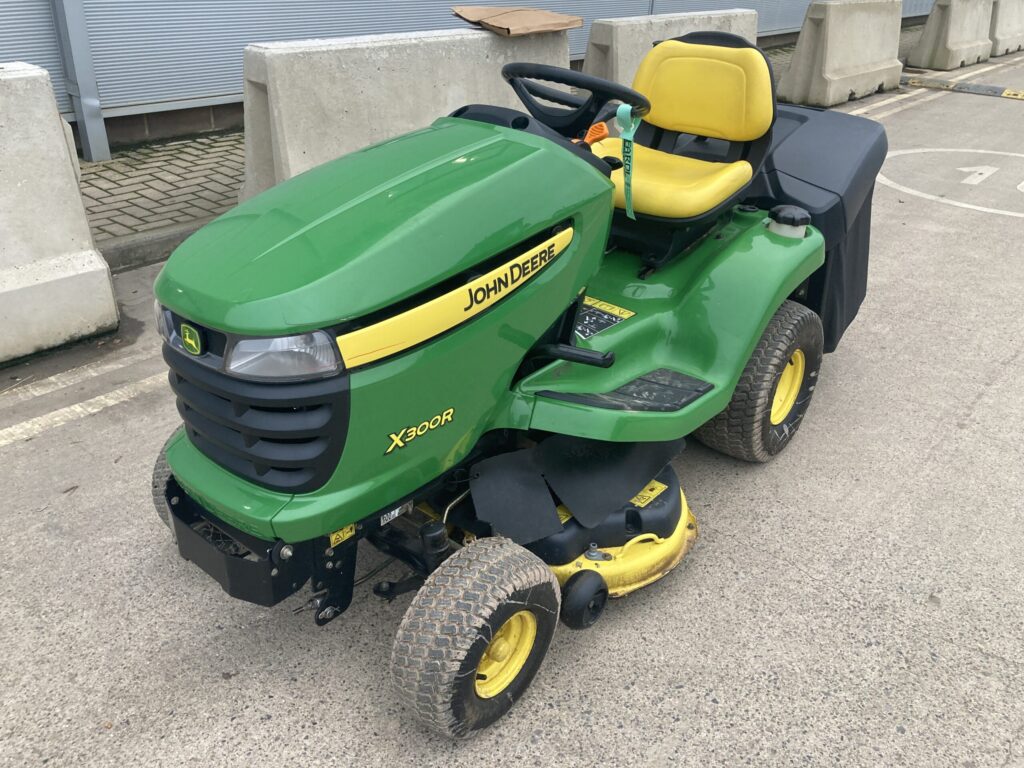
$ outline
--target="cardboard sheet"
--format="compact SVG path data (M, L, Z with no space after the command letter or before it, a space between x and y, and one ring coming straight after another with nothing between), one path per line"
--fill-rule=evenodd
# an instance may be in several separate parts
M451 8L455 15L467 21L504 36L519 36L538 33L560 31L581 27L583 22L581 17L524 7L464 6L455 6Z

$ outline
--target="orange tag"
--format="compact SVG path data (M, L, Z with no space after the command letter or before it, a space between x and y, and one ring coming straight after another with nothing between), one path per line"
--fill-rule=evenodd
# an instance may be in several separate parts
M604 122L600 122L591 126L586 133L584 140L587 144L592 144L608 138L609 134L608 125Z

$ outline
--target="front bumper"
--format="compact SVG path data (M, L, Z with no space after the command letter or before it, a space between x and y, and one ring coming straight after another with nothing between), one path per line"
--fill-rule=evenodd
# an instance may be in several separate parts
M314 541L291 544L286 551L283 542L263 540L239 530L215 517L187 494L172 476L165 492L169 517L181 556L195 564L218 583L230 596L264 606L273 606L298 591L313 577L315 572Z
M351 602L355 581L356 554L359 542L369 537L376 548L403 560L416 571L425 571L423 558L394 545L395 531L391 530L393 522L413 507L408 500L391 509L378 511L337 531L305 541L289 543L279 539L270 540L257 537L236 528L212 513L186 492L172 474L165 489L166 510L181 557L192 562L213 579L232 597L263 606L272 607L309 584L312 592L309 607L313 608L315 623L324 625L345 611Z

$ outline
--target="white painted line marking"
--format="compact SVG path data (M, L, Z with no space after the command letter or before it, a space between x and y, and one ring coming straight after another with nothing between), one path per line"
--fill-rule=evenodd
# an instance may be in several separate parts
M945 96L949 95L950 91L938 91L912 101L907 102L892 109L877 115L870 115L871 119L878 121L908 109Z
M953 82L957 82L968 79L992 70L1014 67L1024 64L1024 56L1017 56L1011 59L992 65L969 71L947 79ZM868 116L872 119L878 121L914 106L925 103L949 94L954 91L938 91L927 96L906 103L880 114ZM851 111L850 114L859 115L885 105L919 95L929 89L920 88L913 92L893 97L857 110ZM935 72L934 75L941 75L941 72Z
M167 384L167 374L161 373L121 387L107 393L76 404L70 405L52 412L0 430L0 448L10 444L32 438L49 430L117 405L143 394L157 389Z
M953 200L910 188L894 182L880 172L876 180L882 184L907 194L945 204L966 209L1018 218L1024 218L1024 212L996 209ZM930 153L967 153L1006 156L1024 158L1024 153L1018 153L992 150L974 149L932 148L919 148L890 151L887 156L887 160L892 157L903 155Z
M21 402L50 393L129 366L141 361L155 359L160 355L152 350L136 350L124 356L109 360L96 361L52 376L34 383L17 384L0 393L0 405L15 402Z
M958 171L970 174L960 182L963 184L968 185L978 185L997 172L1000 168L992 166L975 166L971 167L965 167L957 168Z
M958 82L992 70L1000 69L1018 63L1018 59L1004 62L991 65L967 72L947 79L952 82Z
M906 93L894 96L852 111L848 114L855 115L861 115L872 110L877 109L892 103L898 102L922 93L925 89L921 88L917 88Z

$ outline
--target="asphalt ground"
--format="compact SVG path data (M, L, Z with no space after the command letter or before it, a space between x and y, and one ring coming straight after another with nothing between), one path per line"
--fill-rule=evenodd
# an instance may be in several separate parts
M124 319L120 335L82 344L0 371L0 704L0 765L417 765L663 765L1024 766L1024 439L1024 298L1024 103L1007 99L915 88L843 106L884 122L893 151L875 195L869 296L839 350L826 358L810 414L787 451L771 464L751 467L692 443L676 464L702 531L697 546L678 569L661 582L611 605L599 624L588 632L559 631L534 686L506 719L470 741L454 743L421 732L390 691L387 664L391 640L410 597L386 604L362 587L347 615L320 630L294 599L271 610L229 600L215 583L177 555L148 498L151 464L177 420L150 318L153 267L120 274L115 283ZM981 83L1024 89L1024 54L952 74Z

